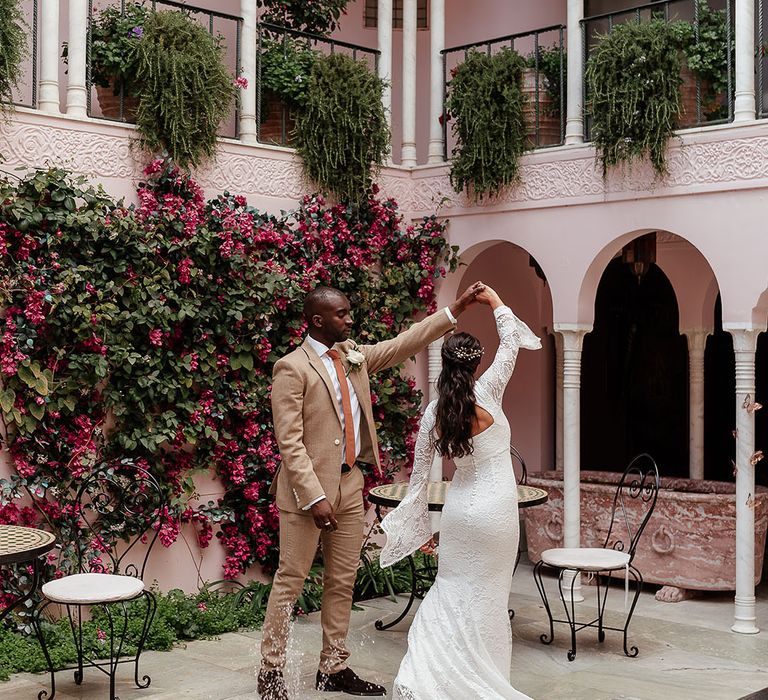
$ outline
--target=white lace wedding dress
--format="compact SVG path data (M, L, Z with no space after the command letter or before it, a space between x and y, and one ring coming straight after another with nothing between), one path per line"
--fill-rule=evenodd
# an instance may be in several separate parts
M456 472L447 494L441 518L438 572L434 583L418 609L408 635L408 648L394 683L394 700L531 700L510 685L511 630L507 606L519 536L517 486L510 455L510 428L502 410L502 397L515 365L519 348L538 349L541 341L504 305L494 310L500 342L493 364L475 383L476 404L493 416L493 424L473 438L474 453L455 460ZM387 541L380 555L381 566L389 566L414 552L432 537L427 506L427 485L434 454L435 401L425 410L418 438L409 491L399 506L382 519Z

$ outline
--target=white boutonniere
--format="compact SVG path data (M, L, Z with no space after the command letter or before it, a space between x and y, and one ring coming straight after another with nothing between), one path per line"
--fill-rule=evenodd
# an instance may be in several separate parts
M359 370L365 362L365 358L364 354L359 351L355 349L351 349L347 351L346 356L347 361L349 364L349 372L353 370Z

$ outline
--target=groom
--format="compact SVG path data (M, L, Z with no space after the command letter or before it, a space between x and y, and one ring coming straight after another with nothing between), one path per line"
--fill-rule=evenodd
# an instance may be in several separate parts
M309 330L305 343L275 363L271 398L275 433L281 454L281 466L270 489L280 511L280 561L273 582L262 631L262 666L258 678L258 690L263 700L289 700L283 676L290 617L321 541L324 564L322 611L323 645L316 680L317 689L366 696L385 695L384 687L362 680L345 664L349 654L345 644L348 631L354 585L363 538L364 507L362 493L364 479L359 463L379 466L378 447L370 395L369 374L399 364L454 327L458 316L485 287L479 282L472 285L453 304L415 324L395 338L372 345L357 346L348 338L353 324L350 302L340 290L318 286L306 296L303 311Z

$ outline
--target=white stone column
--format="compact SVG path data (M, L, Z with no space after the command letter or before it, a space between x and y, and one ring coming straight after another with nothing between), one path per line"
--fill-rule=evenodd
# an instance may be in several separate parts
M402 78L403 102L401 165L405 167L413 167L417 165L416 154L416 72L417 50L417 0L403 0L403 74Z
M754 0L735 0L735 79L734 122L754 121L756 117L755 84L755 39Z
M430 7L430 50L431 54L430 71L430 96L429 129L430 137L428 151L428 163L443 163L443 130L440 121L443 109L444 80L443 75L443 56L441 52L445 47L445 0L432 0Z
M689 478L694 479L704 479L704 367L705 351L707 338L711 331L704 329L690 329L683 332L687 339L688 349L689 391Z
M584 59L582 29L580 22L583 18L584 0L567 0L567 18L566 22L567 42L567 99L565 144L581 144L584 140L583 95L583 81Z
M68 32L68 67L67 72L68 76L66 100L66 113L71 116L80 117L87 117L86 61L86 55L88 12L88 0L70 0L69 5Z
M247 80L248 87L240 90L240 105L238 130L240 140L245 143L257 143L256 104L257 87L256 62L257 40L257 16L256 3L252 0L240 0L240 13L243 19L241 31L241 57L240 76Z
M555 371L555 469L562 472L564 463L563 458L563 380L564 370L563 354L564 350L563 343L563 336L559 332L554 332L556 366Z
M378 49L380 53L378 61L378 75L385 83L382 99L388 125L391 129L391 91L392 69L392 34L393 0L378 0L377 28L378 36Z
M580 546L580 406L581 358L583 339L589 328L570 324L555 324L555 330L562 335L563 351L563 461L564 471L563 522L564 548L576 548ZM573 580L573 601L583 601L580 578L566 573L564 580L564 590L569 591Z
M60 50L59 31L59 0L41 0L40 7L41 30L40 75L38 109L44 112L53 113L60 113L59 85L59 54Z
M442 368L441 351L443 343L442 337L429 344L428 348L428 399L430 402L437 399L437 381ZM435 454L430 472L430 481L441 481L443 477L443 460L441 455ZM440 524L440 512L430 512L430 521L433 532L438 531Z
M736 400L736 557L736 584L733 632L752 634L759 632L756 622L755 587L755 525L753 500L755 492L755 468L750 462L755 449L755 429L754 412L749 410L749 404L755 401L755 357L758 329L728 327L723 326L732 336L735 356Z

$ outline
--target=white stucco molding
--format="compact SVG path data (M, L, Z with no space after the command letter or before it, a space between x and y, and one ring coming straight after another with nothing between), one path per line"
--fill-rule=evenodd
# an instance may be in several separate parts
M449 181L449 165L426 166L410 171L396 167L385 167L377 178L383 195L397 200L403 213L415 215L433 213L439 207L449 216L626 200L763 187L768 186L768 119L748 125L689 130L673 141L668 158L670 174L663 183L655 182L650 168L638 166L625 175L614 174L604 181L591 146L568 146L536 151L522 158L521 184L494 201L479 205L454 192ZM48 114L19 107L9 122L0 125L4 168L60 166L95 178L139 180L143 161L132 149L136 129L126 124ZM299 160L291 149L261 145L252 145L222 138L217 159L211 168L196 174L208 194L225 189L243 194L294 200L313 190L303 179Z
M448 197L444 205L451 215L476 213L479 209L497 211L667 196L764 186L768 183L764 164L768 158L768 122L758 122L749 125L690 130L673 139L668 154L669 175L662 181L656 180L650 166L637 164L630 171L613 171L605 181L591 145L545 149L530 154L521 159L521 183L493 200L477 205L464 194L455 193L450 184L448 166L418 168L414 173L413 186L408 209L414 211L428 211L434 202Z

